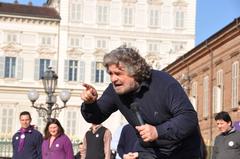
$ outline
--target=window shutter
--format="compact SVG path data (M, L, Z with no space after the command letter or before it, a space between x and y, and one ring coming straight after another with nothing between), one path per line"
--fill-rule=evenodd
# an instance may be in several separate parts
M57 71L57 60L51 60L50 66L52 66L52 71L53 69L56 73Z
M35 69L34 76L34 80L39 80L40 79L39 74L40 60L39 59L35 59Z
M17 78L18 80L22 80L23 78L23 59L19 57L18 59L17 57Z
M85 62L83 61L79 61L79 82L84 82L85 76Z
M131 7L129 10L129 24L132 25L133 23L133 9Z
M203 97L203 115L204 117L208 117L209 113L208 112L209 107L208 109L208 97L209 99L208 95L208 91L209 83L208 84L209 77L207 76L205 76L203 82L203 94L204 92Z
M95 79L96 67L96 62L95 61L91 63L91 82L94 83L95 83Z
M77 113L74 111L68 111L66 115L66 120L67 118L66 123L67 126L66 127L66 132L71 135L76 135L76 125L77 127L76 123L77 117Z
M4 78L5 64L5 56L0 56L0 78Z
M155 10L155 21L154 25L157 26L159 25L159 11Z
M69 60L65 60L64 65L64 81L68 81L69 79Z
M105 69L104 73L105 77L104 76L105 80L105 83L109 84L110 82L111 84L110 76Z
M239 64L238 62L234 62L232 65L232 108L238 107L238 78L239 68Z

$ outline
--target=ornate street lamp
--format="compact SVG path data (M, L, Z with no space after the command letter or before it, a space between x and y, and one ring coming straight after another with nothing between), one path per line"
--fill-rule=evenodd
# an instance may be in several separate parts
M44 73L43 77L41 77L43 84L46 95L47 93L46 103L44 104L35 104L36 101L39 97L39 95L37 91L35 90L34 89L29 91L28 96L29 99L32 103L32 107L36 109L39 115L39 116L44 118L44 121L49 121L52 116L55 117L57 117L62 109L66 107L66 104L67 102L70 98L70 92L66 90L62 91L59 96L63 103L63 106L59 106L56 102L56 95L54 94L56 89L58 76L57 75L52 69L50 66Z

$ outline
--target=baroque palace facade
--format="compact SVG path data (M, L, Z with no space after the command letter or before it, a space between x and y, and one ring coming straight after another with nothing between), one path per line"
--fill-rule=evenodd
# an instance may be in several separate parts
M45 103L46 94L44 92L42 83L40 79L49 64L58 75L57 93L64 89L70 90L71 96L66 108L62 110L58 118L61 122L67 134L72 138L82 138L90 125L84 121L80 113L80 103L81 105L80 93L84 89L81 84L85 82L93 85L97 88L100 95L110 81L102 65L102 59L104 54L121 45L124 44L138 48L141 53L152 66L157 69L161 69L194 47L195 31L195 17L196 1L178 0L60 0L48 0L44 6L35 6L31 3L27 5L18 4L0 3L0 127L1 137L6 136L11 137L14 132L19 128L19 113L25 110L30 111L33 117L32 123L38 126L38 130L42 131L45 124L31 104L27 97L27 93L32 89L36 89L40 94L40 98L36 103ZM125 121L118 111L115 113L103 124L113 132ZM61 105L59 98L57 104Z
M198 114L201 132L207 145L211 146L217 134L219 133L214 119L215 114L221 111L227 111L231 115L233 122L239 124L240 118L240 94L239 92L240 88L239 77L240 47L240 17L237 18L228 25L213 35L169 65L163 69L179 80L188 95Z

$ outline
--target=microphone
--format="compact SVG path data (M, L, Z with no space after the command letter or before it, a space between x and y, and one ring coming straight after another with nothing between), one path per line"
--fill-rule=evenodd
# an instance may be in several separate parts
M140 113L139 110L140 105L138 103L134 102L130 105L130 108L134 113L136 115L137 121L137 126L140 126L145 124L145 122L144 122ZM138 133L139 142L140 140L140 145L146 148L152 147L152 142L144 142L142 138L140 136L138 132L137 135Z
M137 118L138 123L139 127L140 125L144 125L145 123L143 120L141 114L140 116L139 108L139 104L135 102L130 105L130 109L134 112Z

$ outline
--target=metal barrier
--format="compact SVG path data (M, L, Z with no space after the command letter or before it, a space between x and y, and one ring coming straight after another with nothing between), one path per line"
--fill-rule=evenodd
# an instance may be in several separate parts
M13 157L12 156L12 146L11 139L7 138L0 138L0 159L4 157L5 158Z

